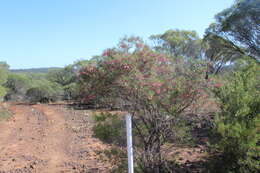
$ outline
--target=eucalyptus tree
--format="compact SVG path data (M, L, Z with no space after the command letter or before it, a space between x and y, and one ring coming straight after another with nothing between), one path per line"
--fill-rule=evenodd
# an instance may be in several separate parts
M236 0L234 4L229 8L222 11L215 16L216 22L210 25L208 29L206 30L206 34L213 34L218 36L228 41L234 45L241 48L238 52L243 49L243 54L249 56L258 62L260 61L260 0Z
M183 57L187 59L187 58L198 59L202 57L201 40L198 35L195 31L180 30L176 29L178 30L169 30L162 34L154 35L153 34L150 38L153 42L153 48L157 51L171 55L174 57Z

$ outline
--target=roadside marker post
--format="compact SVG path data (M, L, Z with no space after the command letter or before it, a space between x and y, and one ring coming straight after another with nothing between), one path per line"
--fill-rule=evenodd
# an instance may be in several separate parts
M128 114L125 116L126 120L126 124L127 140L127 145L128 161L128 173L134 173L133 164L133 152L132 137L132 123L131 116L132 115Z

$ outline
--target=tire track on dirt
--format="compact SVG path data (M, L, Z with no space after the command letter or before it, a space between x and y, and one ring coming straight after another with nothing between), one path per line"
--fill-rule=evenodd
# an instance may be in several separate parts
M47 105L18 105L13 104L10 108L14 115L9 121L0 123L0 173L53 173L86 172L109 172L110 165L99 160L96 151L101 150L106 147L105 145L91 136L90 127L86 127L86 122L79 116L73 112L69 112L64 108Z
M43 140L45 151L42 157L47 159L48 160L47 164L45 168L47 171L52 170L52 172L61 172L62 170L63 169L58 166L65 162L69 160L69 158L66 154L66 146L68 146L69 142L70 139L72 135L65 127L65 122L64 118L61 114L47 106L38 105L34 105L33 108L41 113L45 116L47 123L44 130L45 136L44 134Z
M36 168L45 167L46 162L37 157L40 153L44 151L41 145L40 146L41 142L44 131L42 128L45 121L39 120L39 117L35 116L35 114L31 108L27 106L23 105L12 105L10 108L14 115L9 121L3 122L0 126L1 133L0 140L0 172L6 172L4 173L12 172L16 173L17 172L38 172Z

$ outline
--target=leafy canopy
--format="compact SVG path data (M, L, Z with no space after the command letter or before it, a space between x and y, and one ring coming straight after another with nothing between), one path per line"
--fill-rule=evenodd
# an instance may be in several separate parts
M260 61L260 38L260 0L237 0L231 7L224 10L215 16L216 22L209 27L206 31L206 33L212 33L232 42L235 45L242 48L245 54L258 61Z

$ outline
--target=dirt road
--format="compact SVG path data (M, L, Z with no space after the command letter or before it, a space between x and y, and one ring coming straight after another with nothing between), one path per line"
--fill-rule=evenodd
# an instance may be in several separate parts
M109 147L92 137L90 118L89 112L85 111L78 111L65 109L64 105L34 105L12 104L9 109L13 112L14 116L7 121L0 122L0 173L71 173L88 172L92 173L99 172L109 172L111 165L99 159L97 152Z

